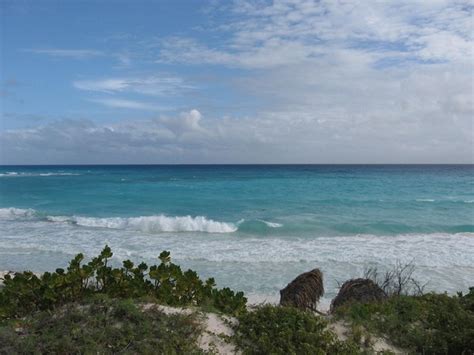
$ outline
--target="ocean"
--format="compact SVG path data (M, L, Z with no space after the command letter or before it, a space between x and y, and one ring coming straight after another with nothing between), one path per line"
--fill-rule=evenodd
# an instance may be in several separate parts
M377 267L382 271L392 267L398 262L416 264L415 277L427 285L427 290L454 292L465 291L474 284L474 165L252 165L186 166L134 165L125 166L0 166L0 270L21 270L44 271L62 267L78 252L94 257L106 243L113 249L115 263L127 258L155 263L161 250L171 250L172 260L185 268L195 269L203 277L215 277L218 285L244 291L252 302L278 301L279 290L300 273L318 267L324 272L327 303L336 294L338 284L350 278L362 276L367 267Z

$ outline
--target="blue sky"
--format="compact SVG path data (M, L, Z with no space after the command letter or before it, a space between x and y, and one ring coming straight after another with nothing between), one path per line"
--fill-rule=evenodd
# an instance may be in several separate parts
M19 1L3 0L1 4L1 88L0 163L16 164L133 163L412 163L473 162L473 97L472 6L469 1L454 0L353 2L324 0L238 1Z

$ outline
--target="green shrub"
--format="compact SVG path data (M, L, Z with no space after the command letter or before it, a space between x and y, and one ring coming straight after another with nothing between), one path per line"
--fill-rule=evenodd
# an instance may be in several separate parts
M31 272L16 273L14 277L6 275L4 279L4 285L0 290L0 318L15 317L23 316L37 310L46 310L70 302L79 301L94 294L104 294L114 298L128 298L151 297L158 302L174 306L191 305L212 307L219 311L234 315L238 315L246 310L246 299L242 292L235 292L227 288L219 289L215 288L215 281L211 278L203 282L194 271L190 270L183 272L178 265L171 263L169 252L164 251L159 255L160 264L148 267L144 262L136 266L129 260L124 260L122 268L114 268L109 265L109 261L113 254L110 248L106 246L99 255L86 264L82 264L84 257L81 253L70 261L67 270L59 269L51 273L47 272L39 277Z
M239 317L239 323L236 327L235 340L241 350L246 354L351 354L359 354L359 349L353 344L339 341L334 333L327 329L327 322L322 318L295 308L266 305Z
M469 289L469 293L465 295L464 296L462 292L458 293L458 296L463 307L468 310L472 312L474 312L474 287L470 287Z
M474 291L472 287L468 295L449 296L445 294L435 294L431 293L420 296L394 296L383 302L368 304L353 304L342 306L336 312L338 316L348 319L355 324L362 325L370 331L387 336L393 343L412 352L426 354L474 354L474 314L472 310Z
M5 354L112 354L116 353L133 354L183 354L200 354L204 353L196 346L196 341L202 330L194 315L166 315L154 309L142 311L129 300L110 300L105 297L97 298L84 303L73 303L57 308L53 311L45 311L39 312L20 320L0 322L0 353Z

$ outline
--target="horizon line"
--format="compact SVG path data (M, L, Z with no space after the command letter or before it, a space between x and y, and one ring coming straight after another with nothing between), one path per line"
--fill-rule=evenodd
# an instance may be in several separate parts
M52 166L127 166L345 166L351 165L356 166L378 166L387 165L398 166L402 165L409 166L417 166L421 165L430 166L438 166L443 165L447 166L464 165L474 165L474 161L473 163L116 163L95 163L87 164L89 163L79 164L0 164L0 167L29 167Z

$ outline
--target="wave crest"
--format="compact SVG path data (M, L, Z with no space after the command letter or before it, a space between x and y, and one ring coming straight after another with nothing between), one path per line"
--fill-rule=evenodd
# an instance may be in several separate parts
M95 217L73 216L47 216L43 213L39 213L33 209L23 209L11 207L9 208L0 208L0 220L7 220L30 219L44 220L55 223L67 223L80 226L101 228L134 230L151 233L166 232L196 232L219 233L231 233L237 231L237 226L231 223L215 221L202 216L170 216L160 215L133 217L109 217L103 218Z
M32 209L24 209L9 207L11 208L0 208L0 218L3 219L10 219L29 218L33 217L36 215L36 211Z
M279 228L283 226L281 223L271 222L263 220L257 220L263 223L267 226L271 228Z
M52 222L66 222L82 226L103 228L136 230L149 233L166 232L196 232L219 233L231 233L237 231L235 224L216 221L207 218L203 216L179 216L171 217L163 215L153 216L129 217L130 218L114 217L103 218L72 216L73 217L57 216L48 216L47 219Z

